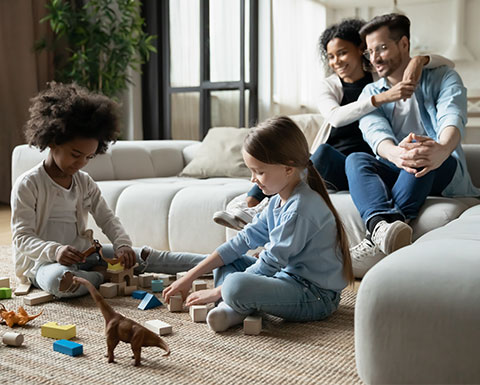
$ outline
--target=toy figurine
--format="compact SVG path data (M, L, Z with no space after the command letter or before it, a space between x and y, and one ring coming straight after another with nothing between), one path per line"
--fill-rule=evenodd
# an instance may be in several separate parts
M12 327L15 325L24 326L28 321L32 320L41 315L43 311L36 315L32 316L28 315L24 308L20 306L16 314L14 311L7 311L3 304L0 304L1 307L0 312L0 317L6 322L7 326Z
M141 357L141 350L142 346L158 346L166 351L165 356L170 355L170 350L166 342L162 340L160 336L154 333L138 323L116 312L104 299L92 284L87 280L80 277L73 277L73 281L78 284L82 284L87 287L92 297L100 309L105 320L106 327L107 347L107 355L109 363L114 362L114 349L120 341L130 343L135 359L134 366L140 365Z

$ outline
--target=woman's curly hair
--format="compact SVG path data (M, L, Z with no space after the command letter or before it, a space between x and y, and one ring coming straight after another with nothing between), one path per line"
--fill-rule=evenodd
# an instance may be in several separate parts
M25 126L25 136L28 144L38 147L42 151L52 144L60 145L76 138L89 138L97 139L99 143L95 154L105 153L110 142L115 141L119 135L118 118L118 105L106 96L91 92L75 83L66 84L51 82L48 88L31 99L31 105L29 109L30 117Z
M365 21L360 19L351 18L342 20L340 23L332 25L323 32L318 41L318 47L321 58L327 70L328 70L328 61L327 46L329 42L335 38L338 38L352 43L360 48L364 48L364 43L359 33L360 29L367 23ZM365 59L363 59L364 68L369 69L370 63Z

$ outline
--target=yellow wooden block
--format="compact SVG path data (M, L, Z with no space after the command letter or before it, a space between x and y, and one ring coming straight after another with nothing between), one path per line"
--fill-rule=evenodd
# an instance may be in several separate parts
M109 263L108 262L107 270L114 271L122 271L124 270L124 266L120 263L118 263L113 265Z
M76 337L76 325L59 325L55 322L49 322L41 326L41 335L45 337L57 339L70 339Z

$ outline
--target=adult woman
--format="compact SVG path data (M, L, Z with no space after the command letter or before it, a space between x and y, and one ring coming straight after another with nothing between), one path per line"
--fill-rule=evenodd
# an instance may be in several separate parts
M354 152L362 152L373 153L363 138L357 122L360 118L383 104L409 98L413 94L415 86L421 75L422 69L428 62L430 68L445 64L453 66L451 62L441 57L419 56L412 58L405 72L403 81L386 91L367 99L357 100L364 87L374 80L374 75L367 71L369 63L363 56L364 44L359 34L359 30L366 23L358 19L347 19L330 27L323 32L319 40L319 48L323 62L334 73L320 83L320 93L319 112L325 120L317 135L311 149L311 160L330 190L348 190L348 182L344 170L346 156ZM248 193L246 199L238 197L231 202L226 211L221 211L214 214L214 222L237 229L241 228L251 220L261 206L256 206L266 197L256 185Z

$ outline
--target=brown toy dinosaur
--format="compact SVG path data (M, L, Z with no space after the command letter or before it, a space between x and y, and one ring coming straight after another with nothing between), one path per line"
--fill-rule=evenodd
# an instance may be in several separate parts
M75 283L82 284L87 287L91 295L100 309L104 318L106 323L107 351L108 363L114 362L114 350L120 341L130 343L134 356L135 361L134 366L140 365L141 357L141 348L144 346L158 346L166 351L165 356L170 355L170 350L166 342L162 340L159 336L133 320L129 319L118 313L108 304L92 284L88 281L80 277L75 276L73 279Z

